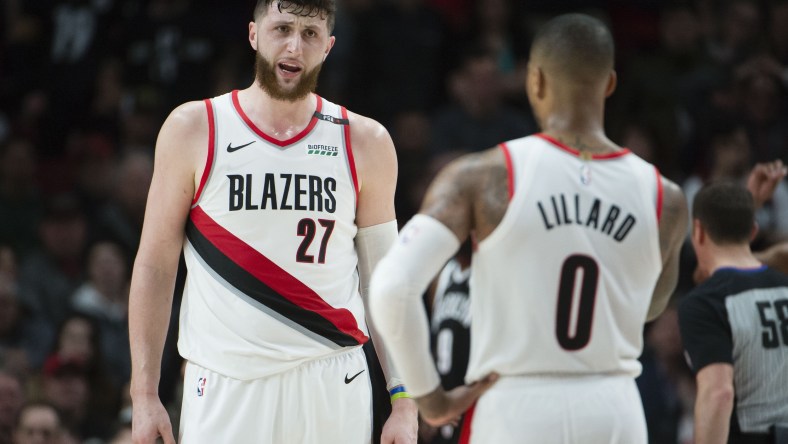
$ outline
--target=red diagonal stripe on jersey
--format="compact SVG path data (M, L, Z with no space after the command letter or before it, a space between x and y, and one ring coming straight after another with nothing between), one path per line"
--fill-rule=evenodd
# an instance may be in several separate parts
M303 309L315 312L336 326L339 330L362 343L368 339L359 328L352 313L346 309L340 309L333 307L327 303L315 292L305 284L294 277L256 250L218 224L198 206L191 210L190 216L192 221L199 230L215 247L239 266L282 296Z

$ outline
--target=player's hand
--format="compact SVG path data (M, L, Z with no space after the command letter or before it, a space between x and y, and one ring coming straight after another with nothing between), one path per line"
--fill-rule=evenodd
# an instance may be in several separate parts
M471 406L476 400L498 380L499 375L496 373L491 373L484 378L472 384L458 387L447 392L440 387L429 394L416 399L420 411L425 422L434 426L438 426L443 425L455 420Z
M166 410L157 395L150 394L148 395L140 395L133 398L132 421L132 442L135 444L154 444L159 436L165 444L175 444L175 441L169 416Z
M786 175L788 170L780 159L766 163L759 163L754 166L748 178L747 187L753 196L755 202L756 208L760 208L767 201L771 199L775 189L779 183Z
M382 430L381 440L381 444L416 444L418 435L418 409L416 403L411 399L405 398L395 399L392 405L392 411Z

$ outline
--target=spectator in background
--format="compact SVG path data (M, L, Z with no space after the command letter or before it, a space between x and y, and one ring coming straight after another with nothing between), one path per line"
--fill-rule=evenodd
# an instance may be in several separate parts
M631 122L625 126L620 137L621 141L621 146L626 147L643 159L651 163L656 161L655 157L659 150L659 148L654 130L646 123L642 122Z
M31 252L38 245L37 226L42 213L41 196L35 182L36 164L36 153L35 148L30 140L20 137L13 137L5 143L0 143L0 215L0 242L10 246L19 254L23 256Z
M52 404L45 402L38 401L26 404L21 410L14 428L13 435L13 444L64 444L64 438L68 436L63 427L63 422L57 408ZM71 441L65 440L67 444Z
M53 338L53 332L51 326L42 320L34 317L20 304L19 287L15 278L4 273L0 273L0 361L5 369L20 375L41 368Z
M8 0L3 3L2 11L4 20L0 29L0 41L3 47L0 53L0 87L0 109L11 118L14 126L18 123L25 96L42 87L43 79L47 72L48 55L46 49L45 22L43 18L51 6L48 2L32 2L20 0Z
M110 203L113 196L113 186L117 178L117 163L115 146L111 138L98 132L79 133L69 144L69 152L67 156L73 177L69 179L73 184L75 194L79 199L84 209L87 218L94 224L100 210Z
M96 437L106 439L111 432L119 407L119 385L115 386L108 381L106 367L100 347L101 339L95 320L80 314L73 314L68 317L59 330L54 350L47 359L41 372L40 389L42 397L56 406L63 415L65 425L77 438L84 439Z
M427 184L423 182L428 174L430 178L429 165L432 158L430 151L431 124L427 114L420 111L402 112L396 116L391 127L392 140L397 148L397 156L399 175L411 179L398 181L395 196L395 206L400 220L407 220L416 213Z
M696 74L709 62L702 57L701 44L702 35L695 12L689 4L679 3L666 6L659 11L659 45L653 51L642 51L628 63L620 68L624 73L621 77L621 91L611 98L611 112L618 117L611 125L617 137L622 137L632 120L633 116L648 127L653 128L654 141L653 161L669 178L681 172L679 148L688 142L690 126L687 121L684 85L689 77Z
M130 378L130 358L127 317L129 273L128 254L119 244L109 241L99 241L91 246L88 251L87 267L87 279L74 293L72 303L75 310L90 316L96 321L101 341L99 345L107 367L118 388Z
M100 427L100 422L89 416L90 389L89 378L84 364L75 360L65 360L52 355L45 364L41 374L40 383L40 399L52 404L62 415L62 423L66 431L80 441L97 436L92 428Z
M734 73L738 95L739 111L752 145L753 161L762 162L785 156L788 152L788 117L784 99L786 91L782 79L782 68L774 58L766 56L756 56L737 67Z
M475 0L473 7L473 17L463 39L461 54L466 48L480 45L488 49L495 60L500 74L498 78L500 93L505 101L510 104L516 104L524 110L529 110L527 102L522 95L522 79L525 74L529 39L525 36L525 32L520 23L522 3L508 0Z
M161 120L160 116L161 100L155 90L145 90L134 93L129 100L128 108L120 118L120 143L125 151L135 151L152 152L156 137L158 124Z
M771 2L771 10L768 15L769 27L769 40L771 53L782 66L788 65L788 1L784 0L776 0Z
M376 1L371 10L359 17L354 47L356 54L364 54L364 57L354 57L351 64L345 68L350 72L349 84L353 85L347 106L361 114L370 115L386 124L400 112L413 110L430 111L440 103L443 97L442 80L446 72L446 54L452 54L447 37L446 25L442 17L423 0L394 0L389 2Z
M22 380L17 376L5 370L0 370L0 444L7 444L11 443L12 433L25 401L25 395Z
M765 35L763 31L764 17L759 2L748 0L731 0L724 2L718 2L718 11L712 11L714 20L712 34L708 36L706 52L718 63L725 66L732 66L743 61L748 56L763 46L765 42L762 40Z
M211 64L216 57L223 42L223 34L211 35L212 28L208 22L211 18L210 10L194 7L195 0L149 0L131 24L125 54L126 75L130 87L138 93L151 94L159 96L156 120L164 117L164 112L191 98L195 95L206 94L210 89L212 81Z
M93 99L90 108L88 129L100 132L109 135L114 142L120 139L120 125L123 115L127 110L131 98L131 94L126 84L124 72L125 66L122 59L112 56L100 60L96 81L94 85Z
M60 325L56 337L55 343L50 354L47 359L48 364L54 358L56 362L76 362L88 375L92 386L97 389L97 396L109 399L100 403L115 408L118 401L116 392L122 384L115 386L111 384L102 352L101 345L101 333L95 319L82 313L74 312Z
M453 104L436 111L432 119L432 136L430 146L433 156L454 150L467 151L475 151L495 145L501 141L525 136L534 132L536 127L529 116L504 103L501 86L501 74L494 54L483 46L474 46L465 52L459 65L452 71L447 84Z
M153 160L150 154L140 151L133 151L125 154L118 164L113 189L113 198L99 212L97 218L97 230L100 237L114 239L128 252L136 252L139 244L148 192L153 173Z
M42 317L52 325L59 325L69 313L71 296L83 278L83 256L87 239L87 222L80 203L73 194L59 194L49 197L45 205L45 212L38 228L42 247L22 261L20 269L20 283L25 304L32 309L34 314Z
M689 177L682 186L690 206L697 192L705 184L716 181L727 180L745 185L751 172L752 150L749 137L744 127L733 121L722 119L712 125L709 134L705 137L706 143L709 147L709 164L705 172L698 172ZM769 245L788 236L788 188L784 181L779 181L770 200L764 203L763 207L758 209L756 216L760 229L758 240L758 247Z
M363 22L359 19L375 6L376 0L341 0L337 11L334 35L337 39L331 53L331 57L326 60L320 74L319 87L322 96L332 101L345 102L353 96L353 90L359 86L350 82L353 73L347 67L354 63L357 44L362 44L358 40L359 25ZM227 91L240 82L233 82L218 91Z
M49 46L50 68L46 72L46 88L53 115L48 130L53 134L49 137L56 143L64 141L66 135L76 126L83 126L90 114L92 98L100 62L104 54L112 51L119 44L112 20L113 8L118 7L121 2L117 0L56 0L51 2L48 19L51 26L46 28L51 33Z

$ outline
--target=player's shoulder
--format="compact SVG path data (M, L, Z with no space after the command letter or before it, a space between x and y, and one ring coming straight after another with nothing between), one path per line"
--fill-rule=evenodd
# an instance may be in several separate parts
M353 112L347 111L348 124L350 128L350 139L347 144L352 151L356 167L360 174L362 182L380 181L396 183L397 168L397 156L392 139L387 130L382 124L371 118Z
M661 203L661 219L660 226L670 230L677 242L685 237L689 220L689 211L685 195L681 187L670 179L660 175Z
M209 124L209 111L205 101L191 101L182 104L173 109L166 119L161 130L167 130L175 132L183 132L187 134L200 129L207 129Z
M206 104L202 101L192 101L183 104L175 108L168 116L160 129L156 144L156 156L160 159L170 159L174 162L179 162L195 166L204 162L205 153L209 145L209 114Z
M350 142L354 154L361 167L368 163L377 163L396 164L396 153L392 139L387 129L380 123L374 119L353 112L348 110L347 114L350 130Z
M448 163L444 170L445 173L457 176L471 181L482 178L487 174L494 170L506 167L505 155L499 144L495 146L487 148L481 151L465 153Z
M364 149L369 146L374 146L380 143L391 143L391 138L387 129L380 123L374 119L348 110L347 113L354 149L357 147Z
M679 307L679 312L694 312L701 310L719 309L720 305L724 306L726 298L740 289L737 286L737 279L730 273L725 270L717 270L709 277L704 281L698 284L684 296Z
M492 184L499 184L509 176L504 152L499 145L481 151L462 154L450 162L440 170L432 185L432 189L441 189L450 194L466 196L471 199L490 188Z
M707 281L699 285L683 297L678 305L677 310L680 327L683 333L692 329L688 327L700 319L719 319L724 318L725 306L724 298L719 292L714 290L714 286Z

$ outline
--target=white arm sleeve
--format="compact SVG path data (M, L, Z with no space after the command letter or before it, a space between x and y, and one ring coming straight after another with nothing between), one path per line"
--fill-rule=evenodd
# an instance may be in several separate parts
M373 274L370 289L370 313L398 372L402 377L410 394L415 397L428 394L440 386L440 378L434 366L430 350L429 324L421 298L428 285L446 263L458 250L460 242L451 230L432 217L418 214L402 230L398 240L378 265Z
M367 227L359 228L355 238L355 247L357 254L360 285L360 292L365 306L369 312L369 285L372 274L379 262L395 242L398 234L398 229L396 219L388 222ZM380 336L373 322L368 319L368 327L372 338L376 346L375 348L389 389L403 383L394 370L385 347L379 341Z

